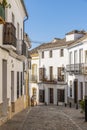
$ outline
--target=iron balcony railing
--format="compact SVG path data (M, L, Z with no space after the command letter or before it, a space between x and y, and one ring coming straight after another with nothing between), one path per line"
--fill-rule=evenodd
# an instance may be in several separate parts
M16 49L16 30L15 26L11 23L6 23L4 24L3 37L3 44L6 45L11 45L15 47Z
M30 75L29 79L31 83L32 82L36 83L38 80L38 76L36 75Z
M27 54L27 49L26 44L23 40L22 49L22 56L23 54L26 58Z
M22 55L22 48L23 40L17 40L16 47L17 54Z
M0 3L0 23L2 23L2 19L4 22L5 18L5 9Z
M21 55L25 55L23 56L27 57L27 53L28 49L25 42L23 41L25 40L17 40L17 47L16 45L17 54Z
M65 76L63 75L60 76L56 75L51 76L53 77L47 76L43 76L43 78L39 80L42 82L47 83L65 83Z
M66 66L66 71L70 73L70 74L74 73L72 74L87 74L87 64L83 63L79 63L77 64L71 64Z

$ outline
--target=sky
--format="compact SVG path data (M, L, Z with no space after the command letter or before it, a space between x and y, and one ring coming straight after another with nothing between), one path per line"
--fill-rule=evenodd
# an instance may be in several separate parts
M52 41L55 38L64 38L66 33L67 33L73 30L83 30L87 31L87 0L24 0L25 2L25 3L29 17L27 21L25 23L25 32L28 33L29 36L32 44L32 48L36 48L35 47L40 45L40 44Z

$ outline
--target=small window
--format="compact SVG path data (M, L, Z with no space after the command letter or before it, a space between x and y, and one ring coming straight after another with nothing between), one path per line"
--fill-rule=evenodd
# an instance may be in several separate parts
M51 59L52 55L52 51L53 50L49 51L49 56Z
M22 39L22 27L21 29L21 41Z
M64 49L60 49L60 57L63 57L64 55Z
M13 12L12 14L12 22L14 26L15 18Z
M85 52L85 63L87 63L87 49Z
M17 37L19 40L19 23L17 23Z
M44 52L42 52L42 58L44 58Z

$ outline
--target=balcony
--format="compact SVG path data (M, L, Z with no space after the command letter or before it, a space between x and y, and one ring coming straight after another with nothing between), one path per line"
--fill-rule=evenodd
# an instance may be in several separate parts
M22 49L22 56L23 54L26 58L26 50L27 52L26 48L27 50L25 42L23 40Z
M31 81L29 82L37 83L38 79L38 76L36 75L31 75L29 80Z
M18 55L22 55L22 48L23 40L17 40L16 51Z
M27 56L26 55L26 45L24 41L22 40L17 40L16 51L17 55L18 54L17 58L23 61L25 60Z
M79 63L81 64L71 64L66 66L66 71L70 73L71 74L77 74L75 75L82 74L87 74L87 64L83 63Z
M48 84L57 84L57 80L55 79L50 79L52 80L48 79L43 79L42 82Z
M43 79L40 80L41 82L49 84L66 84L65 79L64 81L64 76L63 75L61 76L56 76L58 75L54 76L50 78L48 77L50 76L43 76Z
M83 74L86 75L87 75L87 64L84 64L83 70Z
M0 4L0 24L5 24L5 11L4 7Z
M13 48L14 49L15 48L16 50L16 29L12 23L7 23L4 25L3 34L3 43L4 47L9 48Z

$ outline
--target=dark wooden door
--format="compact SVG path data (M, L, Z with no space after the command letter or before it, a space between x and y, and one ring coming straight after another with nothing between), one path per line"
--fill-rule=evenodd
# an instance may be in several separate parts
M45 100L45 90L39 90L39 102L44 102Z
M81 100L83 100L83 82L80 82L80 88L81 86L80 92L81 96Z
M65 90L58 89L57 92L57 100L60 102L64 102L65 96Z
M53 103L53 95L54 97L53 92L53 88L50 88L49 90L50 102L51 103Z
M74 103L77 103L78 97L78 80L75 80L74 83Z

